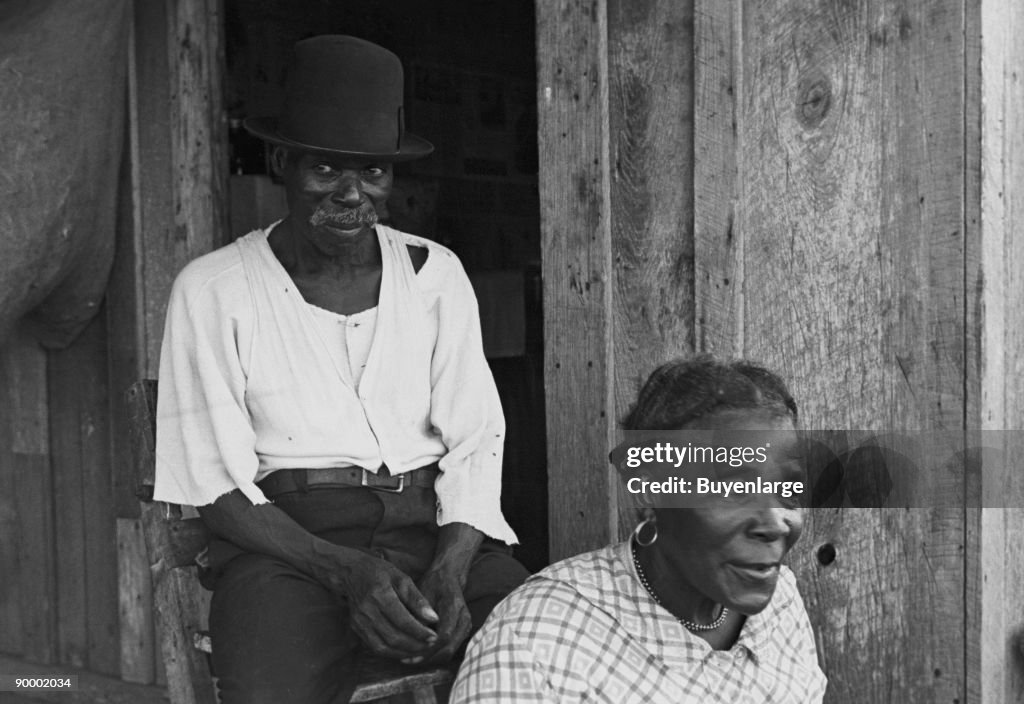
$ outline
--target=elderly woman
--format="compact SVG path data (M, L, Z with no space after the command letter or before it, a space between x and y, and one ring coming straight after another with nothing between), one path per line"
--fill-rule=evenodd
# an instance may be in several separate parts
M797 492L779 490L801 480L794 401L781 380L769 371L744 362L722 363L706 356L689 361L672 361L652 373L626 423L626 429L699 433L717 452L711 474L734 487L771 487L780 491L725 495L722 485L699 496L693 484L685 485L691 492L660 497L648 507L629 541L557 563L532 578L500 604L470 644L451 699L453 704L472 702L666 702L820 702L827 682L818 666L813 634L792 574L781 562L801 534L802 515ZM668 466L692 483L696 463L671 459L649 469ZM666 480L666 476L633 476L633 490L644 480Z

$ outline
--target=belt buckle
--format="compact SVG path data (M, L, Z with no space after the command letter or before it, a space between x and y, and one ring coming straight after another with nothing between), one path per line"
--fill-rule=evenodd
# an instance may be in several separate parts
M404 488L404 481L405 477L404 473L397 476L398 482L397 487L378 486L370 485L368 479L369 473L367 469L362 468L361 477L361 486L369 488L373 490L391 493L401 493Z

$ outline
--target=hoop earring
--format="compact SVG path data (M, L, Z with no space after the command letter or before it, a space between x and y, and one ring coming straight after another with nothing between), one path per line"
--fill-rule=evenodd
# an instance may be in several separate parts
M653 518L646 518L637 525L632 534L632 539L638 546L646 548L655 543L658 537L658 531L656 523ZM644 527L650 525L653 530L653 534L648 541L642 540L641 535Z

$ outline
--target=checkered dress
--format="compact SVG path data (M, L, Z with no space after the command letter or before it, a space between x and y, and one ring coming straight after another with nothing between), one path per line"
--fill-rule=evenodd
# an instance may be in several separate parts
M598 702L610 704L677 704L681 703L800 704L822 701L827 681L818 666L813 634L791 571L783 567L775 594L763 613L747 618L736 644L728 651L717 651L684 628L644 590L634 571L628 542L562 561L535 575L497 607L479 633L471 640L449 704L532 702Z

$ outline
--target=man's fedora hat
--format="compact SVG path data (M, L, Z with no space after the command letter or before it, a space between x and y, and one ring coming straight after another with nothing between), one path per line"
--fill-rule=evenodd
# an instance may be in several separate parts
M425 139L405 131L403 108L403 70L399 58L387 49L355 37L340 35L323 35L300 41L295 46L295 60L287 80L284 112L280 117L253 117L245 120L244 125L249 132L269 142L304 151L360 158L364 157L387 162L411 160L429 155L434 146Z

